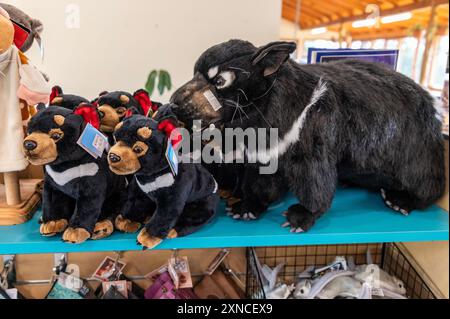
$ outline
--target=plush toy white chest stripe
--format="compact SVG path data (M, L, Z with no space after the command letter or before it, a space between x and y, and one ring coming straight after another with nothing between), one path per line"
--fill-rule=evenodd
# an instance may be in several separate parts
M264 151L252 152L247 152L248 159L252 162L259 162L265 164L269 163L272 160L286 153L290 146L291 146L298 142L300 138L300 134L306 122L307 117L311 110L314 105L322 98L327 91L327 86L326 82L320 79L315 89L308 105L304 109L298 119L294 122L292 127L283 138L284 139L279 140L278 145L275 147Z
M63 186L67 184L73 180L77 178L92 176L94 176L98 173L99 169L98 164L94 163L89 163L74 167L62 172L55 172L49 165L45 166L46 171L56 184Z
M151 193L157 190L162 188L166 188L171 186L174 184L175 180L172 174L170 173L163 175L158 177L152 182L147 183L142 185L138 178L136 178L138 185L144 193Z

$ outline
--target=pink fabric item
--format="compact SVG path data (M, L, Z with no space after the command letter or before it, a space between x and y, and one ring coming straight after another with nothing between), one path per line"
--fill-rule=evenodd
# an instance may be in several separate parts
M185 300L194 299L198 299L192 289L176 289L174 284L168 272L164 272L164 273L156 277L154 281L153 285L148 288L145 293L145 299L178 299Z
M49 104L49 96L48 94L35 92L27 88L25 85L21 84L18 89L17 94L17 96L21 99L25 100L30 105L35 105L39 103Z

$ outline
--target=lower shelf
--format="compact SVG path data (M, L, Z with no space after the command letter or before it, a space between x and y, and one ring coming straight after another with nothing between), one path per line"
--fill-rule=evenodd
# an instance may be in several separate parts
M234 220L225 215L225 206L221 205L218 216L214 221L191 236L164 241L157 250L237 247L286 246L401 242L442 241L449 239L449 218L447 212L435 206L423 211L416 211L407 217L386 208L379 194L359 189L340 189L336 194L332 209L321 218L309 232L301 234L291 234L289 230L281 227L285 220L281 213L298 201L290 195L283 201L273 206L269 210L260 220L247 222ZM136 234L123 234L116 232L111 237L98 241L89 241L80 245L73 245L62 242L60 236L45 238L40 235L38 221L39 211L32 220L22 225L0 227L0 255L87 252L118 251L134 251L143 249L136 242Z

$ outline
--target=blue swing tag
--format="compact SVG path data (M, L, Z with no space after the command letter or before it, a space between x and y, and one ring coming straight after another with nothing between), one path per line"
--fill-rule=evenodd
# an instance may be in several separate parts
M166 157L166 159L171 169L173 175L176 176L177 176L178 172L178 160L177 155L170 140L169 140L167 144Z
M102 157L104 150L109 151L109 145L107 137L99 131L89 123L88 123L85 128L78 141L77 144L81 147L92 156L97 159L97 158Z

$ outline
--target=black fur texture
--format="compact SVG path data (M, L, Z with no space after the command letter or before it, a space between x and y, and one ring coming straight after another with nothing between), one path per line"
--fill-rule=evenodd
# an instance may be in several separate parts
M140 168L135 174L135 181L143 185L157 181L161 177L169 180L173 177L173 182L165 185L156 185L154 190L147 192L147 196L155 203L157 208L150 220L145 226L147 233L153 237L165 239L173 228L181 237L194 232L213 218L217 209L219 198L217 191L217 185L213 177L200 164L179 164L178 174L174 177L167 161L165 153L170 140L166 134L158 129L160 122L150 118L139 115L135 115L124 120L122 125L114 134L116 141L124 144L131 148L136 142L144 142L148 147L148 152L143 156L139 158ZM137 135L137 131L142 128L148 128L152 130L151 138L144 139ZM143 216L135 216L131 210L125 212L123 217L134 221L143 222ZM164 110L160 108L161 117L159 121L165 119ZM137 185L137 189L130 188L131 193L142 189ZM113 147L110 152L110 156L115 151ZM130 194L129 199L134 200Z
M60 86L56 86L52 88L53 95L52 93L52 100L51 100L49 105L52 106L59 106L73 111L73 110L81 104L85 103L89 103L89 101L85 98L77 95L71 94L64 94L63 90Z
M76 178L63 185L58 184L48 173L45 168L45 181L43 195L43 214L42 219L44 223L64 219L70 222L68 226L75 229L82 228L92 234L96 223L106 219L113 219L120 211L124 201L125 187L125 179L109 171L106 152L101 158L96 159L80 147L77 142L86 125L82 116L74 114L71 110L55 106L51 106L36 114L31 120L28 126L28 133L32 134L37 132L46 134L53 129L59 129L64 133L64 137L56 143L57 151L57 159L45 166L56 172L64 172L80 165L93 163L98 165L98 171L95 175ZM66 118L62 126L55 123L54 118L56 114Z
M309 230L316 220L330 208L337 185L341 181L382 192L383 199L390 208L407 215L412 210L426 208L440 198L444 191L444 155L440 120L438 120L433 98L413 80L382 65L359 61L342 61L325 64L301 65L288 58L295 49L295 43L277 42L258 48L246 41L232 40L210 48L202 55L196 64L193 79L173 94L172 101L180 106L174 110L180 119L188 124L195 119L202 119L206 127L212 123L226 127L279 128L279 138L283 139L311 102L312 97L322 84L327 88L306 112L304 125L296 139L280 157L278 173L271 176L258 176L257 165L247 165L242 187L243 201L233 207L233 215L238 218L250 212L257 217L275 199L280 198L288 189L297 196L301 204L291 207L287 213L287 218L292 231L300 232ZM196 92L200 92L209 88L224 106L217 112L192 95ZM223 82L220 73L225 71L231 71L236 79L225 89L218 88ZM213 78L209 78L208 72L217 65L218 71Z

